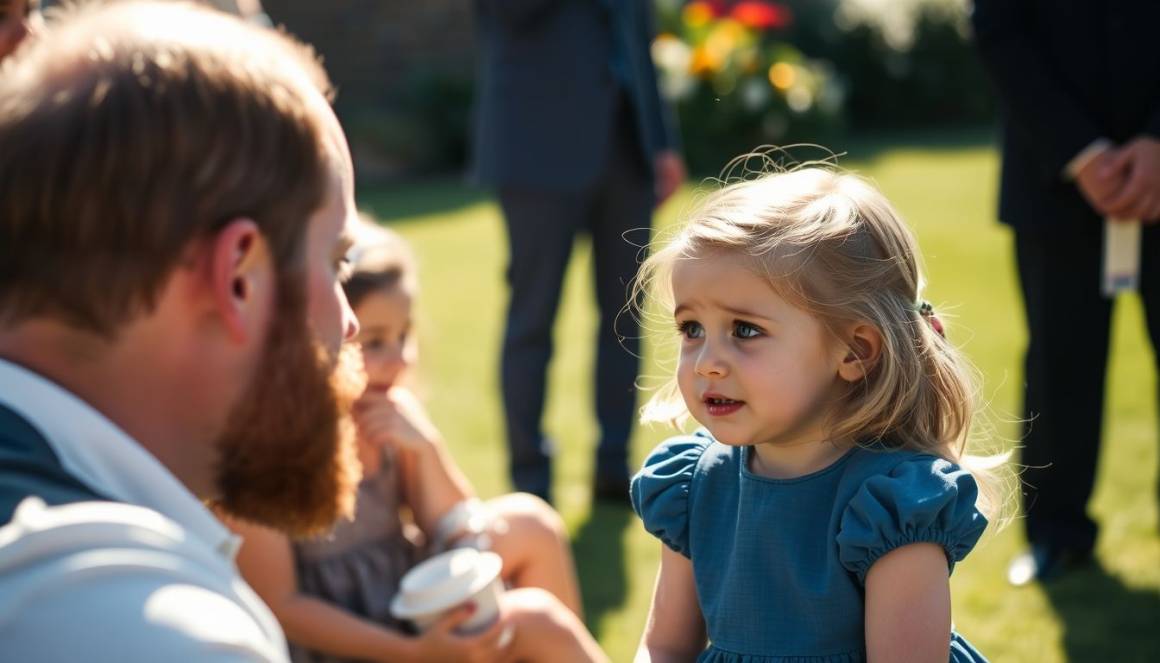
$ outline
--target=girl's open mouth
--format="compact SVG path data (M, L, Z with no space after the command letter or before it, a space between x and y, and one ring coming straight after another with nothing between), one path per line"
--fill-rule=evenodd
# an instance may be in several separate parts
M727 416L736 412L745 404L744 401L731 399L715 394L708 394L703 397L703 401L709 414L714 417L723 416Z

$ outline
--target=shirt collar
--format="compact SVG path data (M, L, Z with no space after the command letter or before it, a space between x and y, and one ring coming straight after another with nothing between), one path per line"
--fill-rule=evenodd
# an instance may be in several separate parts
M150 508L173 520L195 537L231 560L236 553L239 541L164 465L119 427L87 403L55 383L36 373L9 361L0 359L0 402L17 412L41 433L68 473L98 492L112 499Z

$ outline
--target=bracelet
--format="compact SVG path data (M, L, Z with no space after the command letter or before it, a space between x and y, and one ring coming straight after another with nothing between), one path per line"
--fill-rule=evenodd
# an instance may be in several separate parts
M467 539L470 546L486 548L489 544L486 532L496 516L479 498L468 498L457 503L445 514L440 518L435 527L433 542L435 549L440 551L450 549L454 543Z

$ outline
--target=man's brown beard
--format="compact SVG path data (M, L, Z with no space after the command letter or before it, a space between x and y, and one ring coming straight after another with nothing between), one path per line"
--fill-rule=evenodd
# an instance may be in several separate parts
M339 517L353 518L357 487L363 472L357 456L355 429L350 416L352 402L360 393L361 360L357 346L347 344L335 363L313 335L306 320L305 286L300 275L279 275L277 306L268 331L265 353L239 403L233 410L217 442L218 458L216 481L220 497L214 505L234 517L271 527L299 539L331 529Z

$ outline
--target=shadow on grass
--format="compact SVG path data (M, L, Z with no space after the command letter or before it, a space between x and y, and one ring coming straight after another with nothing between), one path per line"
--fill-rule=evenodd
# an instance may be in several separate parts
M573 541L573 548L583 595L583 605L588 625L598 640L601 636L603 618L606 613L621 606L625 599L628 583L623 533L635 517L630 506L596 502L593 506L589 518L579 529Z
M1077 662L1100 661L1133 662L1157 661L1160 656L1160 593L1149 589L1129 588L1096 563L1043 586L1053 608L1065 624L1064 645L1068 660Z
M490 199L489 192L465 183L462 178L449 176L441 179L401 182L360 188L358 198L360 208L370 211L381 221L388 224L400 219L438 215L453 212Z

